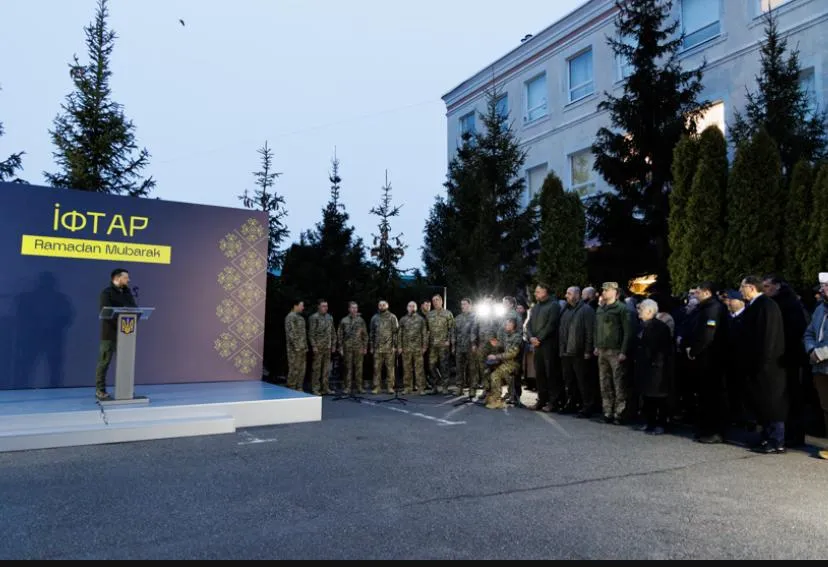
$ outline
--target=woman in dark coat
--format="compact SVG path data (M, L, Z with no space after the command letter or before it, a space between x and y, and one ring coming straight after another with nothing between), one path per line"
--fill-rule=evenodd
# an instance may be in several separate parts
M635 381L637 389L643 399L643 410L646 420L645 432L657 435L663 434L670 411L669 403L673 388L673 342L669 327L656 317L659 311L658 304L654 301L648 299L641 302L638 307L638 315L642 323L636 344L635 365Z

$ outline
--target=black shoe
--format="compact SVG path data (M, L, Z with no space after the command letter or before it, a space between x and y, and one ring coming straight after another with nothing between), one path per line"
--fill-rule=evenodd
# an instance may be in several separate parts
M714 435L699 436L696 440L697 442L705 444L719 444L725 442L722 436L718 434L712 434Z
M99 401L110 401L113 399L110 394L109 394L105 391L96 391L96 399Z
M786 450L784 446L779 446L773 442L765 441L750 449L754 452L760 454L785 454Z
M614 418L611 416L606 416L606 414L603 418L603 421L608 424L612 424L614 422Z
M613 424L616 425L620 426L625 425L628 423L627 419L621 418L616 418L613 420Z
M588 419L592 417L592 415L590 412L584 411L583 410L578 412L575 416L576 418L581 419Z

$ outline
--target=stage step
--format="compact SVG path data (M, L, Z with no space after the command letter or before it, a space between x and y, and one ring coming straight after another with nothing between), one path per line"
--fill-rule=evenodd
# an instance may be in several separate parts
M20 420L12 427L3 427L10 425L8 417L0 421L0 452L101 444L232 433L236 431L235 420L232 416L219 414L182 417L164 417L148 420L146 414L142 415L140 420L127 420L122 415L112 416L122 412L108 412L108 425L98 414L96 422L89 414L93 412L82 412L88 414L82 419L77 415L65 422L55 418L61 415L39 416L41 426L35 427L29 418L34 416L15 416Z

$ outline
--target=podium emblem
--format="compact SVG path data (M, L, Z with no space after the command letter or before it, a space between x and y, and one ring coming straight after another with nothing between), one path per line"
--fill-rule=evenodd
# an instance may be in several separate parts
M121 318L121 322L120 329L121 333L127 335L132 334L135 330L136 320L136 316L125 316Z

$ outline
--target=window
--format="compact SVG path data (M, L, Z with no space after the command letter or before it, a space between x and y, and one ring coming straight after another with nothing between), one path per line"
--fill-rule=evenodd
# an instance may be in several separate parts
M593 75L592 52L591 47L590 49L568 60L569 72L569 101L572 102L579 100L593 93L594 91Z
M496 111L498 115L503 118L508 118L509 112L508 99L508 95L504 94L496 100Z
M718 127L723 134L725 134L725 110L724 103L720 101L713 104L697 118L696 128L696 132L700 134L702 132L709 126L714 125Z
M685 49L692 47L719 35L720 31L719 13L720 9L720 0L682 0L681 9L682 29L685 36L683 45Z
M528 199L531 200L541 189L547 175L547 164L544 163L527 170L527 181Z
M618 55L618 79L623 80L629 77L633 73L634 69L633 65L629 58L622 55ZM635 47L636 45L636 39L629 36L625 36L617 40L628 46Z
M475 134L475 112L470 112L460 118L460 126L461 136L467 133Z
M526 110L525 121L530 122L546 116L547 112L547 98L546 77L545 73L532 79L526 83Z
M814 67L800 70L799 82L800 90L805 93L807 99L808 109L813 116L816 112L817 108L817 100Z
M760 0L760 9L762 13L770 11L782 5L790 0Z
M595 186L593 174L593 169L594 157L590 147L570 155L569 159L570 163L570 190L574 191L582 197L586 196L594 192Z

